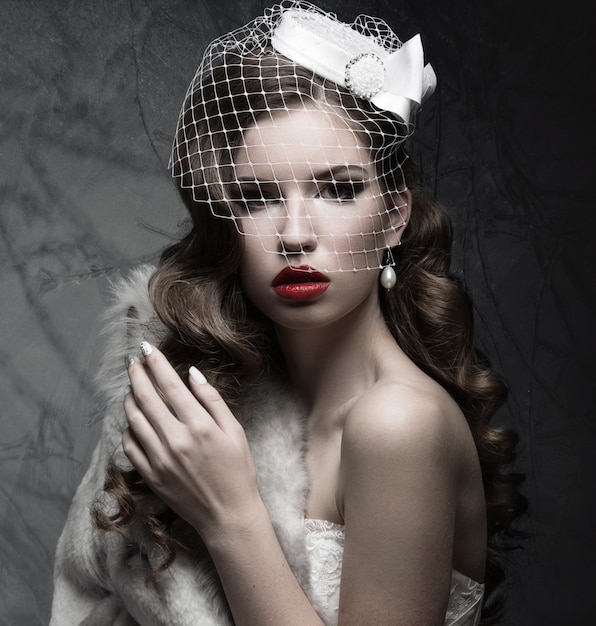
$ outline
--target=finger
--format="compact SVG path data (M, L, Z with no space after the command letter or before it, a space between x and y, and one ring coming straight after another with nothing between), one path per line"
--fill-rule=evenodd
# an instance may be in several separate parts
M141 345L141 349L145 357L145 365L149 370L166 401L171 407L179 420L184 423L196 422L196 420L203 420L210 419L208 410L200 404L195 396L191 393L178 374L161 351L144 341Z
M196 398L206 410L217 425L225 432L229 433L241 427L239 423L217 390L209 384L204 376L196 367L192 366L189 370L189 378L190 388Z
M135 358L128 368L128 373L136 404L145 417L153 427L161 440L165 441L169 432L177 425L178 419L171 411L177 412L170 399L166 398L162 390L157 386L158 382L150 369L146 357L145 364ZM193 397L174 371L174 375L178 378L178 383L187 396ZM152 355L150 360L155 360ZM166 360L166 366L170 367Z
M162 443L159 433L155 430L154 426L139 407L133 394L129 393L125 396L124 403L124 408L125 414L131 434L133 434L136 440L142 447L147 456L152 457L159 454L162 447Z
M134 467L145 480L150 476L151 469L151 465L142 446L130 428L128 428L123 431L122 438L122 446L125 454Z

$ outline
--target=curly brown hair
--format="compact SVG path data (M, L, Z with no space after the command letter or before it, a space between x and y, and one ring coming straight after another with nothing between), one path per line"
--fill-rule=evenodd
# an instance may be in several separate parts
M272 54L258 57L245 56L214 70L210 80L204 80L202 98L186 113L200 129L202 120L212 119L217 105L220 133L198 132L195 138L179 142L185 151L178 157L190 167L203 151L211 151L217 161L211 169L215 180L209 180L209 169L180 176L180 191L193 220L193 228L185 238L166 249L148 287L155 311L169 331L160 347L184 379L191 363L208 373L210 380L233 407L237 401L239 390L255 382L255 373L283 367L270 322L244 298L238 279L243 241L231 221L214 217L209 205L214 201L225 202L216 183L231 175L232 154L223 146L239 146L242 138L236 126L247 128L254 122L253 111L273 109L281 103L310 101L331 104L360 128L375 127L367 136L371 151L376 151L380 181L389 189L405 184L412 192L411 222L395 252L398 287L390 292L380 288L380 300L385 319L397 343L417 366L438 382L456 399L473 433L483 474L488 522L489 547L484 618L488 620L495 607L492 597L501 572L494 550L494 541L524 509L524 500L518 491L519 476L503 472L512 459L517 436L489 422L505 397L505 385L473 347L472 313L465 292L450 274L451 226L442 208L419 186L402 144L394 141L396 134L403 134L403 121L378 111L335 85L331 90L323 79ZM168 568L176 556L176 543L170 527L177 516L163 505L147 506L148 489L135 471L124 471L113 463L108 467L105 489L116 501L117 513L109 515L98 502L93 512L98 528L125 533L127 525L140 522L165 555L162 564L149 578ZM233 120L233 128L226 128L227 119ZM391 137L393 149L386 149Z

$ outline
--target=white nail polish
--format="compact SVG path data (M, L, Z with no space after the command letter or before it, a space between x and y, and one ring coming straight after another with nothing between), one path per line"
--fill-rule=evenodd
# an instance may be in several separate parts
M134 356L130 355L128 355L127 357L126 355L125 362L126 368L128 369L134 364L135 360L136 360Z
M153 349L151 345L146 341L142 341L140 345L140 350L144 357L146 357L152 353Z
M206 384L207 382L206 378L204 376L195 366L191 366L189 370L189 375L192 379L192 380L198 384Z

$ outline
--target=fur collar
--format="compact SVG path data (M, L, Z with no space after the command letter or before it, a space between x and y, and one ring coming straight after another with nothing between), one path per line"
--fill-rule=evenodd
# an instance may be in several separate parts
M196 537L191 553L180 551L172 567L159 577L155 592L144 585L148 568L156 556L141 532L133 528L125 539L95 531L89 515L89 506L102 489L106 464L111 455L124 462L120 440L125 421L121 403L128 383L124 362L126 355L137 354L142 338L158 344L165 331L154 313L147 294L147 281L154 268L143 265L114 286L115 301L107 311L104 335L105 348L98 373L99 400L102 404L104 419L101 439L91 460L90 466L77 491L58 545L55 568L55 589L51 624L56 626L68 623L103 625L114 624L222 625L232 623L226 602L209 555ZM298 580L309 594L308 568L303 523L308 482L304 459L304 418L289 396L271 384L264 383L261 389L254 390L236 416L245 428L256 466L259 490L268 509L281 545Z

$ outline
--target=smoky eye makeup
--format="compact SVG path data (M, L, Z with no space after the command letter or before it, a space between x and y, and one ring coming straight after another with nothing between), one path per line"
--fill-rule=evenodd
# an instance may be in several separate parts
M242 211L247 212L253 212L265 209L282 201L283 197L281 190L277 182L269 181L260 181L252 180L241 180L229 186L228 198L233 205Z
M360 165L345 164L329 165L321 163L318 167L310 167L310 173L302 174L303 178L294 178L290 180L260 179L252 175L229 182L226 186L226 197L238 214L253 214L273 208L285 201L285 194L289 192L284 189L284 184L289 184L303 186L302 192L305 198L317 198L334 203L344 203L357 200L372 184L372 179L370 168Z
M368 187L368 183L365 181L355 181L349 180L347 181L335 180L330 182L321 184L319 186L320 191L319 192L320 197L327 200L342 202L356 200L363 191Z
M342 202L355 200L371 185L370 174L366 169L359 166L345 166L341 165L315 174L316 182L319 189L319 195L324 199Z

